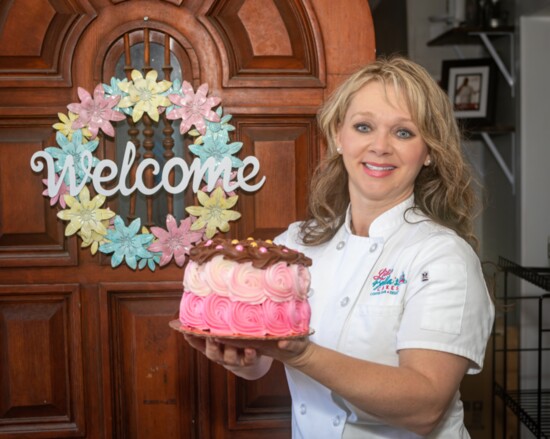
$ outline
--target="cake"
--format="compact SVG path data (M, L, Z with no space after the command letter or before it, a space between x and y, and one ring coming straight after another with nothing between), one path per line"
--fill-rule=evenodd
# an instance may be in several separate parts
M310 282L310 274L308 268L312 260L301 253L276 244L269 240L229 240L221 238L214 238L194 246L190 251L189 260L184 273L184 289L180 304L179 322L182 326L196 332L222 336L283 337L304 335L309 333L310 307L307 298Z

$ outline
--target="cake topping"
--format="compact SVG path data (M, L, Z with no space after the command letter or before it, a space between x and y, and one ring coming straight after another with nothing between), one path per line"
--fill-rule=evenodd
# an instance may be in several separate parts
M213 238L213 239L197 245L190 250L190 260L202 264L221 254L226 259L242 262L250 261L254 267L262 269L273 265L279 262L285 262L288 264L301 264L305 266L311 266L312 261L302 253L289 249L284 246L275 244L270 240L263 240L248 238L245 240L234 240L230 241L222 238Z

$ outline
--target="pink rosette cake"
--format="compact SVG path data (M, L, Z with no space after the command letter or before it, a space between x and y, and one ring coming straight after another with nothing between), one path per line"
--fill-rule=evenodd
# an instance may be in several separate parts
M282 337L308 334L311 311L307 299L310 282L309 268L312 260L301 253L276 244L268 240L229 240L221 238L215 238L194 246L190 252L190 260L185 270L183 283L184 290L180 305L179 321L183 328L210 333L214 335L240 337Z

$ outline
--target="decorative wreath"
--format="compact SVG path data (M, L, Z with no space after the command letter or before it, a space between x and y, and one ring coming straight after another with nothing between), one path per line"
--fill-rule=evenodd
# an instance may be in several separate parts
M60 122L55 124L57 146L47 147L44 151L54 159L55 181L60 187L57 194L50 195L48 188L43 192L43 196L50 196L50 206L60 205L61 209L57 214L60 219L68 222L64 236L78 235L82 240L81 248L89 247L94 255L99 251L105 254L111 254L111 267L118 267L124 260L131 269L142 269L146 266L154 272L156 265L165 266L173 259L178 266L183 266L190 249L198 242L213 237L218 231L227 232L230 228L229 221L237 220L242 214L231 209L237 202L238 196L231 192L226 193L220 180L216 181L215 189L208 194L205 189L196 191L200 205L186 207L188 216L177 224L177 220L169 213L166 218L166 227L142 227L140 219L136 218L127 226L122 218L109 208L102 208L107 198L99 193L92 198L87 186L91 179L83 170L80 158L83 152L88 151L93 154L99 143L97 138L100 131L113 138L116 133L111 122L124 120L127 116L137 123L145 113L155 122L159 122L159 115L165 111L168 119L181 121L180 132L194 137L194 142L188 149L200 158L201 164L213 156L219 164L224 157L230 158L232 169L244 166L243 161L233 155L242 148L242 142L230 142L229 133L235 129L229 122L232 116L224 113L221 106L213 110L222 100L217 97L208 97L208 84L202 84L195 92L189 82L176 79L172 82L165 80L157 81L158 73L153 69L144 76L136 69L131 73L131 80L112 78L109 84L97 84L92 95L82 88L78 87L78 96L81 102L68 104L68 114L58 113ZM68 156L73 156L77 186L83 182L82 189L75 197L69 194L69 176L66 172L60 184L59 179ZM100 161L92 156L92 168ZM47 185L47 178L42 182Z

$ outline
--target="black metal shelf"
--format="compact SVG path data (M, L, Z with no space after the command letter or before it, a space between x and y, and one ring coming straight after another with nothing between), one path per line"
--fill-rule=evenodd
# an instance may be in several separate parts
M506 408L510 409L517 417L537 438L550 439L550 389L543 387L542 378L542 371L548 369L543 366L543 352L550 351L550 347L543 343L543 336L550 333L550 327L544 327L545 304L550 304L550 267L524 267L500 256L498 265L504 274L504 288L503 295L496 298L506 307L529 300L537 302L538 308L537 338L535 346L525 346L515 347L509 346L507 337L509 320L505 310L503 317L504 326L503 333L503 346L497 347L495 337L493 337L493 398L498 397L504 402L502 421L503 437L507 437ZM521 354L525 352L535 353L537 358L537 384L536 388L523 389L519 383L516 388L510 389L507 384L508 378L508 358L510 353L518 353L517 361L521 369ZM509 275L514 275L546 291L546 293L531 295L513 295L508 294L509 286ZM500 382L496 374L495 364L499 355L502 360L502 378ZM493 422L493 439L495 434L494 421ZM493 399L493 416L495 408Z
M541 389L541 398L542 418L540 424L536 421L538 414L538 389L531 390L511 391L510 390L504 391L503 387L496 383L495 386L495 395L500 397L519 419L537 438L550 439L550 390L546 389Z

